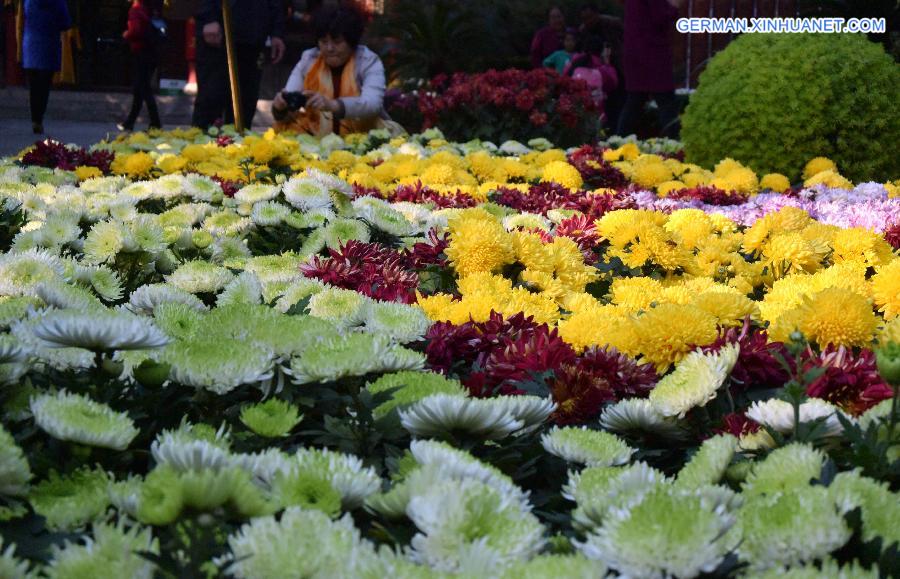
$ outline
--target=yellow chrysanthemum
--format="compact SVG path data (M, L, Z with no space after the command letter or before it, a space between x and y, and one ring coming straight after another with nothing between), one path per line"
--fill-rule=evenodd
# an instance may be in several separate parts
M808 179L824 171L830 171L837 172L837 166L833 161L825 157L816 157L807 162L804 168L802 176L804 180Z
M816 185L822 184L830 188L836 188L849 190L853 188L853 184L847 179L835 171L827 170L816 174L804 181L804 186L808 187L812 187Z
M455 182L455 172L453 167L449 165L441 163L434 163L429 165L427 169L422 172L421 177L422 182L427 185L438 184L447 185Z
M872 267L876 267L890 263L893 258L892 247L886 242L882 236L870 230L860 227L841 229L836 231L831 242L833 249L833 254L832 258L835 263L840 263L846 261L858 261Z
M734 171L745 169L746 167L738 161L730 157L726 157L717 163L714 168L713 174L717 177L725 177Z
M760 189L768 189L777 192L784 192L791 187L790 180L785 175L778 173L771 173L763 176L763 177L760 181Z
M154 160L150 155L144 152L138 152L128 155L124 155L116 158L111 165L111 168L114 173L127 175L130 177L146 177L154 166Z
M744 295L728 292L712 291L697 296L693 303L701 309L713 315L720 326L741 326L747 316L754 320L759 319L759 307L755 302Z
M884 317L889 320L900 316L900 259L894 259L892 262L878 269L876 274L872 278L871 282L872 292L875 304Z
M667 217L662 213L648 210L627 209L608 212L595 222L598 233L615 247L623 248L637 238L648 228L660 228L665 224Z
M554 182L573 190L582 188L583 180L577 169L568 163L563 161L553 161L544 166L541 175L541 182Z
M870 303L865 297L843 288L828 288L810 297L805 298L803 303L777 320L771 330L772 339L786 341L794 330L799 330L806 338L822 347L832 344L837 346L862 347L870 344L878 327L878 321Z
M762 254L763 260L774 276L781 277L789 273L802 272L814 272L820 265L820 260L824 256L816 252L816 248L799 234L791 232L774 235L763 248Z
M83 181L89 179L102 176L102 172L98 167L86 166L82 165L75 168L74 172L76 177L79 181Z
M666 372L670 365L680 360L694 348L711 344L717 337L716 317L694 305L662 304L636 317L634 321L634 329L644 361L652 363L660 373Z
M740 167L732 170L720 178L727 184L723 189L728 190L732 190L748 194L756 193L759 186L757 175L750 169L744 167ZM714 182L714 184L719 180L718 177Z
M884 325L878 333L878 338L879 344L885 344L891 342L900 343L900 315L887 322Z
M684 173L680 176L680 179L687 187L691 188L708 185L712 179L710 172L704 171L692 171Z
M177 156L172 154L163 154L156 161L157 166L165 175L179 173L184 170L188 163L188 160L181 156Z
M605 346L608 342L608 333L610 329L621 323L626 316L617 307L608 305L597 307L573 314L568 318L559 322L558 326L559 336L579 353L589 346Z
M538 154L534 159L533 163L536 167L543 168L551 162L565 162L567 158L564 150L558 149L549 149Z
M662 183L673 180L674 175L669 167L653 156L645 155L632 164L630 179L642 187L652 189Z
M464 277L473 273L494 271L514 261L512 241L509 235L498 221L482 210L467 210L449 223L450 241L446 254L458 275Z
M665 196L672 192L687 188L687 187L683 182L676 180L670 180L659 184L656 188L657 192L660 196Z

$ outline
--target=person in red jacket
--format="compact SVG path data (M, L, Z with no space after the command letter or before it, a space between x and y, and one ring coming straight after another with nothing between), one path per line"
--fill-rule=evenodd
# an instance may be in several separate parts
M644 104L650 96L654 99L658 107L660 126L663 136L677 138L678 107L674 92L672 40L679 11L685 0L625 0L623 65L626 98L618 123L618 135L627 135L635 132Z
M541 68L543 65L543 60L556 51L563 48L563 38L565 33L566 25L565 15L559 6L555 5L548 10L548 25L538 30L533 37L530 50L530 59L533 68Z
M133 67L132 77L133 97L131 109L126 120L116 126L123 131L133 131L135 122L145 102L150 118L149 128L161 128L161 123L152 85L152 78L159 64L158 45L158 34L151 19L160 16L161 10L157 0L133 0L128 15L127 30L122 34L128 43L132 55Z

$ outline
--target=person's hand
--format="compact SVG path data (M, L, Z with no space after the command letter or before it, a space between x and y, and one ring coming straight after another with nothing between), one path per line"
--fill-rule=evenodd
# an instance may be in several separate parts
M278 37L271 37L271 55L272 63L275 64L282 60L286 49L284 41Z
M302 91L307 97L306 108L321 110L334 113L340 109L340 103L335 99L330 99L320 93L312 91Z
M221 25L217 22L210 22L203 26L202 33L204 41L210 46L219 47L221 46L223 37Z
M272 108L275 110L286 110L288 107L287 101L283 98L282 93L284 91L279 91L275 96L272 102Z

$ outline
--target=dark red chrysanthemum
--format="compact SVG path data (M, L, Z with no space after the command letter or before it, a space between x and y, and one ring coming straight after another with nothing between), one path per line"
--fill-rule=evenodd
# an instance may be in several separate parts
M551 388L552 396L557 405L553 418L559 424L577 424L585 422L597 416L603 404L633 397L646 397L657 381L658 377L652 365L648 364L639 365L631 358L619 352L614 348L605 349L591 348L573 362L562 364L556 372Z
M710 345L704 348L705 352L716 351L724 345L736 342L740 348L738 359L731 373L732 390L741 391L762 387L766 388L784 384L790 377L778 357L792 365L793 360L782 342L769 342L765 331L751 328L749 320L746 320L742 328L731 328L721 333L718 339Z
M225 196L230 198L234 196L241 186L241 184L235 181L227 180L217 176L213 176L212 179L220 185L222 189Z
M495 385L509 384L530 379L533 375L556 369L565 364L573 362L576 356L574 349L559 337L555 328L551 330L547 325L542 324L528 332L523 332L516 336L503 337L497 348L495 348L479 357L484 359L482 366L490 384Z
M586 183L593 188L609 188L618 189L627 185L627 179L621 171L603 159L604 148L592 145L584 145L570 154L568 160L579 172Z
M444 253L449 245L449 239L447 234L438 235L435 230L430 230L428 233L424 242L418 242L406 251L410 266L414 269L421 269L430 266L446 267L448 262Z
M890 225L886 228L883 235L886 241L895 249L900 249L900 222L897 222Z
M35 143L31 150L22 156L22 164L67 170L73 170L79 166L88 166L97 168L105 174L109 172L111 163L114 159L114 152L102 150L90 152L81 147L65 145L52 139L47 139Z
M814 368L824 368L826 372L808 385L806 392L808 396L823 399L836 405L851 415L859 415L884 400L892 397L893 391L883 380L877 370L874 352L863 349L858 356L844 346L836 347L830 345L817 356L811 349L806 351L804 357L804 371Z
M707 204L720 206L739 205L747 201L748 196L736 191L726 191L713 186L701 186L699 187L689 188L671 191L667 194L667 198L683 200L697 200Z
M591 221L599 218L609 211L616 209L637 208L631 196L620 193L605 195L597 195L584 191L572 191L559 184L551 182L532 185L527 192L505 187L499 187L490 200L496 203L524 212L537 213L544 215L552 209L570 209L582 212Z
M738 438L745 435L756 433L762 428L758 423L749 418L744 413L731 413L722 417L722 421L719 427L713 429L714 434L730 434Z

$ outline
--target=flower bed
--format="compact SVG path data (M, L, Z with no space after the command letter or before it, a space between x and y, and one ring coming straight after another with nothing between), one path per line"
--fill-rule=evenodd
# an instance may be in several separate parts
M670 143L553 149L549 142L450 143L437 131L391 141L381 133L323 140L183 131L131 136L83 152L50 143L0 164L0 401L3 410L0 432L0 576L75 576L229 575L239 577L491 577L836 576L873 577L896 570L900 513L896 389L900 374L900 199L897 182L852 184L825 158L808 162L802 183L755 173L728 158L711 170L684 163Z

